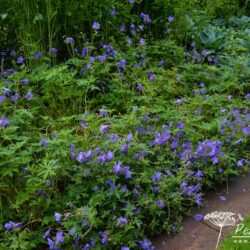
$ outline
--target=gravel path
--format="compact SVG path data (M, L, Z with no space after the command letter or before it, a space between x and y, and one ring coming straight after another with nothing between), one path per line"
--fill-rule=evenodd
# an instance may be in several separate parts
M214 250L216 247L216 243L219 231L218 227L214 226L208 222L198 222L191 218L186 218L183 222L183 231L177 235L172 237L167 236L163 235L158 236L153 239L154 244L157 250ZM228 193L227 195L227 189L226 185L222 186L218 189L218 192L208 193L205 198L208 204L203 208L199 209L193 209L193 214L200 214L205 215L214 211L229 212L240 213L243 217L250 214L250 173L247 174L242 176L237 177L233 177L230 181L228 185ZM224 236L235 228L229 226L223 228L223 236ZM226 200L222 201L219 196L221 194L226 194ZM249 247L250 250L250 244Z

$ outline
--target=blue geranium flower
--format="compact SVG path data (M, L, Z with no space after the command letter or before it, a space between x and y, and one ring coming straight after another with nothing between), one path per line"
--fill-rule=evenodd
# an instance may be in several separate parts
M95 21L94 23L93 21L92 28L92 29L97 30L99 30L101 27L100 23L99 23Z

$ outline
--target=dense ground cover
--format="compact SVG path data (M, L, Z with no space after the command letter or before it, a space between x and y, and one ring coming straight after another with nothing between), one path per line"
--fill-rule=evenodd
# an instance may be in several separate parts
M184 47L179 44L172 29L176 20L173 16L166 17L166 38L155 41L150 35L151 15L140 12L136 23L120 27L119 38L108 43L100 42L104 23L96 21L92 23L92 32L89 39L84 37L80 48L74 37L65 37L64 43L71 57L64 62L51 66L56 59L58 53L56 48L50 48L50 54L38 51L30 56L12 52L14 69L6 69L1 80L0 112L1 219L1 249L151 249L155 249L147 238L162 231L171 234L179 232L182 218L187 215L192 207L204 205L203 195L206 190L234 175L249 169L249 151L250 115L249 111L250 47L250 18L246 16L210 21L201 16L186 17L188 31Z

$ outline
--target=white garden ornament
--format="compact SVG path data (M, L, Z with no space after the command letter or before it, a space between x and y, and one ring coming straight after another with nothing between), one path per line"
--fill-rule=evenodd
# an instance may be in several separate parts
M218 247L220 240L223 227L228 226L235 226L238 221L242 221L244 220L241 215L242 214L238 214L230 212L220 212L216 211L205 215L204 219L209 221L213 224L221 228L220 229L220 230L216 246L216 248Z

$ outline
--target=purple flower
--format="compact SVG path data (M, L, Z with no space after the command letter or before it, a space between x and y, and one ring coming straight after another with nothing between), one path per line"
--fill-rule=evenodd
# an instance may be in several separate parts
M175 103L178 105L179 105L183 102L185 101L184 97L183 97L179 99L177 99Z
M20 95L17 93L15 93L15 94L10 97L10 98L12 102L16 102L20 99Z
M164 62L164 60L160 60L158 63L158 65L159 67L163 66Z
M136 25L132 24L130 26L130 31L131 35L135 36L136 35L135 26Z
M202 50L201 55L204 57L206 57L208 53L206 50Z
M242 160L237 161L237 166L240 167L244 167L244 159L240 159Z
M156 204L159 208L164 208L165 206L165 205L164 201L160 200L158 200L157 199Z
M173 177L174 177L174 176L170 170L165 170L165 172L169 175L167 176Z
M49 238L47 238L47 241L50 248L50 250L54 250L55 248L54 242Z
M133 197L136 198L137 198L139 193L137 189L134 189L133 192Z
M100 109L99 111L99 115L102 117L106 117L107 115L107 110L105 109Z
M155 133L155 138L153 142L152 141L152 145L162 145L166 144L166 143L171 137L171 136L168 131L167 128L166 124L165 126L164 124L162 127L162 131L161 135L157 130Z
M64 242L63 232L57 232L56 235L55 244L57 245L63 242Z
M176 76L176 81L179 82L181 81L181 78L178 76Z
M242 133L246 135L249 135L250 133L250 125L248 125L248 126L242 129Z
M95 21L94 23L93 21L92 28L92 29L97 30L99 30L101 27L100 23L99 23Z
M211 159L215 165L218 161L217 157L223 155L220 149L222 145L223 144L219 141L216 141L206 140L198 144L198 147L196 153L199 157L208 158L206 157L211 157Z
M188 178L189 177L193 175L195 172L192 170L188 170L187 173Z
M29 101L33 99L34 95L31 91L28 91L25 97L28 101L29 99Z
M143 87L141 83L138 83L136 88L138 92L142 92Z
M44 233L43 238L44 239L46 239L49 235L51 229L49 229Z
M122 162L120 161L116 164L115 164L113 168L116 175L120 174L120 173L122 170Z
M114 9L113 8L110 12L111 15L114 16L116 15L116 10Z
M92 238L90 238L91 244L91 246L95 247L96 245L96 243L94 239Z
M15 69L8 69L8 68L4 70L2 74L4 75L2 76L6 76L11 75L17 72L17 70ZM13 82L10 80L4 80L7 82Z
M130 45L132 44L132 39L130 37L127 42L129 46Z
M6 119L8 118L2 117L0 119L0 128L6 128L7 126L10 122L10 120Z
M193 216L193 219L196 221L203 221L204 216L200 214L197 214Z
M22 227L22 224L21 223L17 223L10 221L6 223L5 223L4 227L6 231L11 231Z
M117 223L120 225L125 225L129 222L128 221L127 219L123 217L119 217L117 220Z
M149 15L150 14L144 14L143 11L140 15L140 16L143 20L145 23L151 23L151 19Z
M154 186L153 188L152 186L152 191L153 193L157 193L160 189L160 186Z
M139 43L141 46L145 45L145 39L141 38L140 37Z
M183 129L184 128L184 124L180 121L179 120L177 127L179 129Z
M46 179L46 183L49 187L50 186L52 182L51 181L49 178L47 181Z
M214 64L218 64L220 62L219 59L214 57L212 60L212 61Z
M145 157L147 153L146 152L145 150L143 150L139 151L135 156L135 159L137 159Z
M217 170L218 173L222 173L223 172L222 168L219 167Z
M44 147L47 147L47 139L46 138L42 138L41 142L40 140L40 145Z
M18 64L22 64L24 62L24 58L25 57L21 56L17 58L17 62Z
M170 16L167 18L170 23L174 21L174 17L172 16Z
M55 48L50 48L49 53L50 51L50 54L54 57L58 56L57 55L58 50Z
M151 178L152 182L160 182L162 179L162 175L161 177L162 173L160 172L154 172L154 174Z
M28 85L29 80L26 78L25 77L22 81L23 85Z
M111 180L106 180L106 184L109 185L109 186L111 190L115 190L116 187L115 182L114 182Z
M90 49L86 47L84 47L81 52L81 57L84 58L90 51Z
M128 143L126 143L122 145L120 151L122 154L126 154L128 151L129 145L131 144Z
M82 164L83 163L85 163L91 160L92 150L90 150L83 152L79 152L76 158L77 161Z
M120 250L130 250L130 247L122 246Z
M127 192L128 188L127 190L127 185L123 185L121 189L122 192Z
M201 108L197 108L195 111L195 115L199 116L200 114L201 116Z
M199 205L197 206L201 206L203 204L203 200L201 196L201 194L195 194L197 193L194 194L195 202Z
M129 0L127 1L131 4L134 4L135 0Z
M40 59L42 57L43 53L39 51L37 52L35 52L34 57L36 59Z
M149 117L147 116L143 116L142 118L142 122L146 123L148 121Z
M111 133L108 139L113 141L114 142L120 141L118 140L120 139L118 135L114 133Z
M91 245L87 243L82 250L89 250L91 246Z
M70 37L66 37L65 41L63 41L67 44L71 44L72 46L75 42L74 38Z
M194 41L192 41L191 46L192 47L194 48L196 46L196 42Z
M55 215L54 216L56 221L60 223L61 221L62 215L56 212L55 211Z
M157 76L153 73L149 71L148 73L147 71L147 75L150 82L154 82L156 77Z
M142 248L140 249L147 250L155 250L155 248L152 243L153 242L151 242L147 239L143 239L143 241L137 241L139 240L134 241Z
M110 151L106 152L108 153L102 153L102 154L98 156L98 160L102 165L109 161L111 161L113 157L113 153Z
M91 63L94 63L95 61L95 57L91 56L90 55L90 59L89 57Z
M200 91L194 90L194 94L196 97L200 95Z
M102 135L106 133L110 126L110 124L105 124L107 125L102 125L100 126L100 130L102 133Z
M91 226L90 225L89 220L85 218L82 222L82 226L87 227Z
M220 160L216 157L212 157L211 160L213 164L217 164L219 161Z
M88 128L89 125L88 124L86 121L81 121L80 124L81 127L84 128Z
M2 95L0 95L0 103L4 102L6 100L6 96Z
M120 28L120 29L121 32L125 32L126 30L126 25L124 24L122 24Z
M144 26L142 25L138 25L139 30L144 31Z
M130 141L131 139L132 141L134 137L132 132L130 132L126 139Z
M250 93L248 93L243 97L246 99L250 99Z
M101 242L103 245L107 245L108 241L108 233L106 232L100 232L99 235L101 238Z
M125 59L122 59L118 64L118 68L120 69L124 69L125 71L125 66L127 62Z
M130 179L132 177L131 174L130 168L127 166L126 165L123 169L123 175L124 175L126 179Z
M222 201L226 201L227 200L227 196L223 195L219 195L220 200Z
M175 139L171 142L170 147L170 148L174 149L178 147L178 141L179 140Z
M199 169L195 175L196 178L198 179L202 179L204 175L203 173L204 172L200 170Z
M101 62L105 62L106 60L106 55L100 55L99 57L98 55L98 60Z
M110 44L102 44L103 50L104 48L107 53L111 53L113 49L113 46Z

